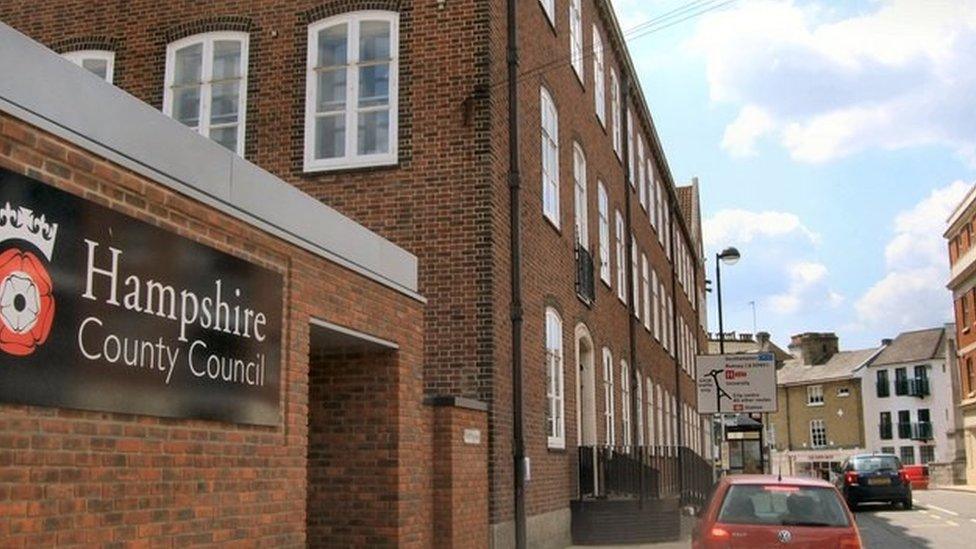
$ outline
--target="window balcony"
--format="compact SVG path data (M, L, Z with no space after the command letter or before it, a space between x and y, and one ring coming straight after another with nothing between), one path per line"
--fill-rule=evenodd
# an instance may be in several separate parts
M912 424L911 433L911 439L914 440L925 441L932 440L933 436L933 430L931 422L918 422Z
M595 295L594 262L591 253L578 243L575 248L576 262L576 291L581 300L589 306L595 301Z
M921 398L930 395L930 384L927 377L923 377L921 378L915 378L908 381L907 394L913 396Z

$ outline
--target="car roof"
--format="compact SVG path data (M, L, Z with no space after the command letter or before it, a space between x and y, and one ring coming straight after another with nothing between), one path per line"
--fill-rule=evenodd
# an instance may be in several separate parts
M772 485L781 484L797 486L820 487L832 487L832 484L824 480L810 477L780 477L773 475L728 475L723 477L723 481L732 485Z

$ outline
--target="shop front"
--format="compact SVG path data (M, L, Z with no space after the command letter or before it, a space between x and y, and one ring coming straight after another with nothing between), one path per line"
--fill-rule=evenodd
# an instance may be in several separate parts
M850 457L866 450L854 448L856 449L833 449L789 451L783 452L773 451L773 474L781 474L785 476L793 476L819 478L824 480L833 481L836 475L840 473L842 464Z

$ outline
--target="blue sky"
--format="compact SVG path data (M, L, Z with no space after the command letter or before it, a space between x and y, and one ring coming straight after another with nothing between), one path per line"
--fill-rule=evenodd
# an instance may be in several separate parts
M708 257L726 245L737 245L744 256L738 265L723 270L726 330L753 331L752 301L756 301L757 328L771 332L775 341L785 345L791 334L811 330L838 332L843 349L871 346L904 330L927 327L950 320L951 297L944 287L948 270L942 233L947 215L976 178L976 26L976 2L953 0L877 0L833 2L774 0L739 0L667 29L631 39L629 46L674 177L679 184L700 177ZM689 0L613 0L623 31L688 4ZM709 324L718 329L713 296ZM707 9L721 1L691 3ZM712 277L714 261L706 266Z

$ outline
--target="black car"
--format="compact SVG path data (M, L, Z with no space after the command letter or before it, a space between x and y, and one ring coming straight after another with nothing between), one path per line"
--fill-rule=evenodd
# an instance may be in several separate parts
M884 502L892 504L901 503L905 509L911 509L913 505L911 485L897 455L876 453L855 455L845 461L836 482L838 488L844 496L851 510L856 510L859 504L869 502Z

